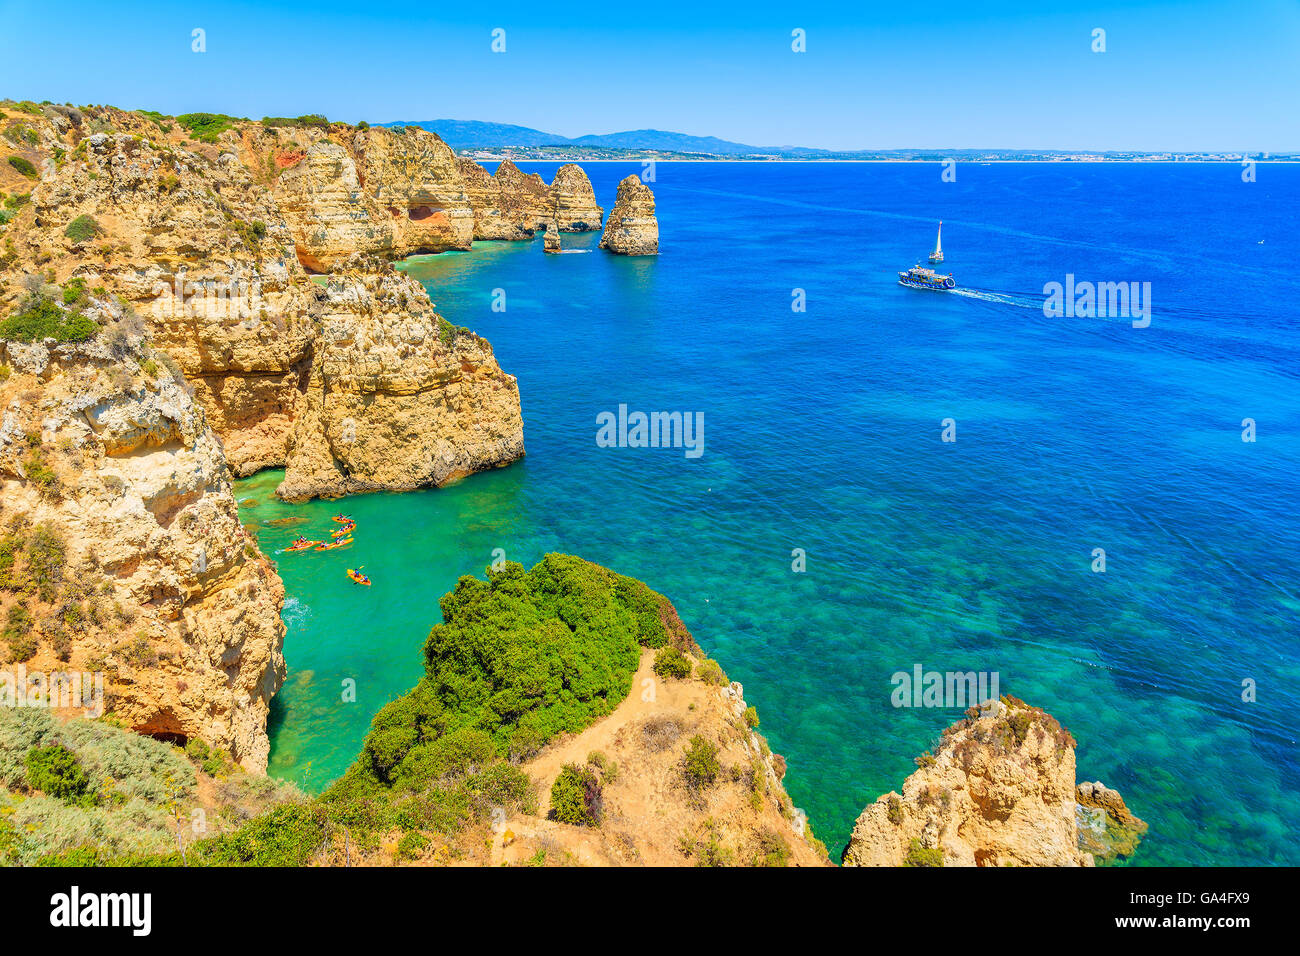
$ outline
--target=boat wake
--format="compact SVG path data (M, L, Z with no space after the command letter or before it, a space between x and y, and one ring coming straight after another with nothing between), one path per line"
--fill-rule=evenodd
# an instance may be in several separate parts
M1026 293L1006 292L965 288L960 287L952 290L950 294L992 303L1042 311L1044 298Z

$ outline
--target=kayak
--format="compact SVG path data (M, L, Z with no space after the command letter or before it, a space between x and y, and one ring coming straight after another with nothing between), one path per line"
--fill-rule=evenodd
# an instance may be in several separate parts
M335 538L344 537L350 535L355 528L355 525L347 525L340 529L331 532L331 536Z
M339 540L331 544L321 544L314 550L319 551L326 551L336 549L344 546L353 543L353 539L350 537L348 538Z
M333 516L332 520L341 524L351 524L355 522L349 515L340 514Z
M358 571L360 570L347 569L347 576L356 583L366 586L370 586L371 582L369 578Z
M321 541L309 540L305 540L300 542L296 542L292 545L288 546L285 550L289 552L303 551L323 544Z

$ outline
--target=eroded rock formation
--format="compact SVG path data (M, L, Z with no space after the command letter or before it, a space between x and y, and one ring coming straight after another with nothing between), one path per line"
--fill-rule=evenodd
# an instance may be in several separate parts
M130 330L123 308L100 298L86 313L113 317L105 340L82 345L0 344L0 359L10 374L0 385L0 510L7 553L0 596L10 622L21 624L7 648L7 671L104 673L107 713L137 731L173 739L195 737L229 751L247 770L264 771L269 749L266 728L269 701L284 680L282 604L284 592L278 576L239 523L221 445L181 378L166 370Z
M604 211L596 202L593 188L587 175L578 165L570 163L559 168L549 189L550 204L560 231L573 232L595 231L601 228Z
M637 175L630 175L618 183L616 201L605 227L600 246L614 253L634 256L658 254L658 229L653 193Z
M422 285L390 268L386 273L333 273L322 291L321 327L302 409L296 421L285 479L278 493L289 500L381 489L403 490L445 483L473 472L513 461L525 453L517 380L500 369L486 340L446 321L432 309Z
M937 749L918 758L918 768L903 784L902 793L887 793L868 806L859 817L842 858L845 866L1092 866L1093 854L1082 848L1076 812L1075 740L1052 716L1009 696L947 728Z

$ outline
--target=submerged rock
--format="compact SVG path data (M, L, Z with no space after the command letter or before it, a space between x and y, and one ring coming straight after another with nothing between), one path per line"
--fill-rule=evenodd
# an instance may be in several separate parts
M599 246L613 253L627 255L654 255L658 253L658 230L653 193L636 174L628 176L619 183L615 204L610 214Z
M1132 856L1149 825L1131 813L1119 793L1099 782L1080 782L1076 792L1080 849L1091 854L1099 863Z

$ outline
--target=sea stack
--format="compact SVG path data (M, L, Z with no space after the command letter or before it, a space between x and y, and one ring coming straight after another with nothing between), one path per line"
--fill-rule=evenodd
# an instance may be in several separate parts
M625 178L619 183L615 203L605 227L600 246L613 253L634 256L658 254L658 229L653 192L634 174Z
M1075 740L1053 717L1012 696L967 712L967 718L946 729L936 750L917 759L918 770L905 779L901 794L890 792L866 807L858 819L842 859L844 866L1094 866L1096 855L1103 859L1132 852L1145 825L1131 816L1118 794L1090 783L1076 791ZM1128 828L1104 840L1088 835L1112 819Z
M561 231L572 232L594 231L602 227L604 211L596 202L593 188L587 175L578 165L570 163L563 166L558 170L550 187L550 194L555 213L556 220Z
M561 252L561 243L559 235L559 227L555 219L548 221L545 225L544 252L550 254L557 254Z

